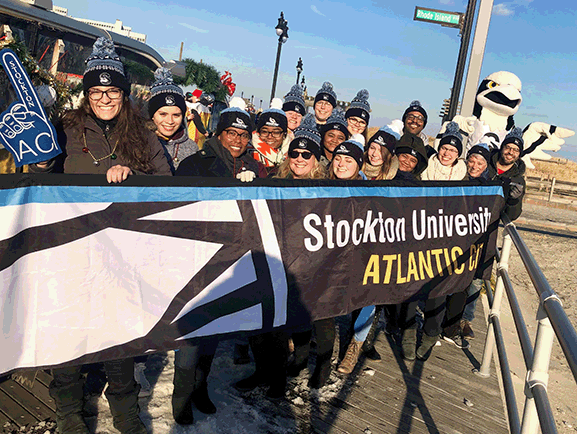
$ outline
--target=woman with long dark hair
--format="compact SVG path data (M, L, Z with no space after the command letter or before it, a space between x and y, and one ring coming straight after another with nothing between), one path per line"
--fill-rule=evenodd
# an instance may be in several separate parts
M129 100L130 86L124 74L123 66L111 40L99 38L94 45L93 52L87 60L87 67L83 79L84 97L79 108L67 113L58 129L58 137L63 153L55 161L37 164L38 169L50 172L60 171L71 174L105 174L109 183L123 182L130 174L171 175L170 169L162 147L153 133L146 128L145 121L133 108ZM139 417L138 398L139 387L134 379L134 362L132 358L104 362L108 385L105 393L110 405L114 425L121 433L143 434L148 432ZM60 433L88 434L89 431L83 418L83 383L80 365L53 369L53 380L48 389L56 404L57 425Z

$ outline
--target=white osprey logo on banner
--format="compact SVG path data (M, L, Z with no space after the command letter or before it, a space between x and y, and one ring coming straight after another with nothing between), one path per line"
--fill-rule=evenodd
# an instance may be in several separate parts
M110 75L108 72L104 72L99 75L99 80L101 84L106 86L112 84L112 80Z
M277 121L274 118L270 117L269 118L269 119L266 124L266 125L275 127L279 127L279 125Z
M247 129L247 125L245 123L242 119L237 117L235 122L231 125L233 126L242 129Z
M166 105L168 106L172 106L176 104L173 96L166 96L165 101Z

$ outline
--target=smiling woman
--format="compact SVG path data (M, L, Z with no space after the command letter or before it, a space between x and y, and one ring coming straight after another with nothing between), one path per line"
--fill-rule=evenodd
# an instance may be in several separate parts
M151 87L151 97L148 103L148 112L154 124L157 136L164 148L172 171L174 173L183 159L197 152L199 148L195 142L189 138L185 120L186 106L183 92L180 87L176 86L173 81L172 74L165 68L159 68L155 73L156 80Z

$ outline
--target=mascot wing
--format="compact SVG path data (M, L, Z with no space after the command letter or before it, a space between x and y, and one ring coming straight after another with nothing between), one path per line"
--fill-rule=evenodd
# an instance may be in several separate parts
M467 117L456 115L452 121L448 121L444 122L440 130L435 139L434 144L435 149L438 150L440 140L446 130L447 124L450 122L455 122L459 125L460 133L464 136L463 145L463 149L467 149L471 146L468 146L469 139L475 131L476 124L478 123L477 118L473 116Z
M528 168L535 168L530 159L547 160L551 159L551 156L543 151L558 151L565 142L563 139L575 135L574 131L541 122L534 122L527 126L523 134L524 150L522 158Z

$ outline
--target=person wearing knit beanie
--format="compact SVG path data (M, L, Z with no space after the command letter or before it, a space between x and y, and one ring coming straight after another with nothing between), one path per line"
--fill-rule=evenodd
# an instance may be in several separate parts
M249 113L245 110L246 104L237 97L235 97L229 102L229 107L221 112L215 135L220 136L223 131L230 128L241 130L250 136L254 130L254 126Z
M369 93L367 89L361 89L353 99L345 114L347 121L348 128L351 134L362 134L366 142L367 136L367 128L370 117L370 105L368 101Z
M151 86L151 97L148 103L148 112L155 127L155 131L161 144L164 146L173 175L174 174L180 162L189 156L197 152L199 148L195 141L191 140L188 135L185 118L187 112L184 95L180 87L174 84L171 72L165 68L158 68L155 72L156 81Z
M130 94L130 84L126 77L124 67L118 55L115 50L113 41L105 37L99 37L94 44L92 53L86 60L86 67L83 78L83 88L85 95L90 88L97 86L107 86L116 87L122 90L126 96Z
M329 82L324 82L322 86L318 91L315 97L313 108L315 113L316 122L321 125L326 123L327 119L331 116L333 110L337 105L337 96L333 89L333 85Z
M295 84L287 94L285 95L282 110L286 113L289 131L294 131L299 126L303 116L306 114L306 110L302 86Z
M290 142L285 140L287 135L287 116L281 109L283 101L279 98L274 98L269 109L264 110L258 118L256 132L253 136L249 153L251 153L254 159L258 161L268 168L273 168L279 165L284 159Z
M414 100L405 111L402 118L402 121L404 125L404 132L408 132L416 135L420 135L422 131L425 127L427 123L428 118L427 113L418 100Z
M399 162L399 172L410 173L416 177L418 177L427 167L428 163L426 150L422 140L414 134L410 133L405 133L399 140L396 147L396 152Z
M439 145L438 153L435 153L429 157L428 165L421 175L421 180L454 181L461 180L465 178L467 174L467 167L465 161L460 156L463 149L462 140L462 136L459 129L459 125L455 122L448 122L441 137Z
M356 133L352 138L345 141L338 145L334 151L334 156L329 169L329 176L333 179L353 180L358 179L367 179L361 171L364 156L363 152L364 146L364 139L362 135Z
M303 179L322 179L326 177L326 170L320 163L321 151L320 142L321 138L317 128L313 114L307 114L303 119L300 126L295 131L295 137L290 143L286 160L281 164L275 177L280 178Z
M155 78L155 82L151 85L150 92L150 98L148 102L148 112L150 117L153 118L154 114L162 107L173 107L180 110L182 116L186 116L187 107L182 89L174 83L172 75L168 69L161 67L156 70L154 74Z
M471 148L467 154L467 172L469 179L483 178L484 179L488 178L488 165L490 161L491 153L489 146L485 143L479 143Z
M396 131L392 130L388 125L378 130L369 140L365 148L365 162L362 169L368 179L374 180L393 179L398 169L398 162L395 153L396 144L400 136Z
M328 165L333 157L333 151L337 145L348 139L351 135L347 127L347 122L341 109L336 109L327 120L325 124L320 127L320 131L322 142L323 155L322 160L323 164Z

